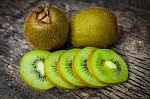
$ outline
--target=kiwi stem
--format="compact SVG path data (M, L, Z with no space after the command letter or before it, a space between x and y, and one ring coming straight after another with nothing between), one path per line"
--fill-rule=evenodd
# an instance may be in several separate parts
M44 18L45 16L45 12L41 12L40 14L39 12L38 19L39 20L40 20Z
M45 7L45 9L43 11L38 14L37 18L38 20L48 24L52 22L51 21L50 19L48 7Z
M44 10L45 14L48 16L49 15L49 11L47 6Z

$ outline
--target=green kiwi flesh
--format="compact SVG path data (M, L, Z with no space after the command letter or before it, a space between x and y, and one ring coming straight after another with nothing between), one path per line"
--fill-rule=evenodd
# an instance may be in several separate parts
M90 59L89 57L89 61L88 59L90 65L88 65L92 73L97 80L107 83L120 83L126 81L128 78L128 71L127 66L125 62L122 57L113 51L108 49L99 49L94 52L93 53L91 57Z
M75 54L81 50L82 49L78 49L77 48L69 50L62 55L59 61L58 68L59 73L61 76L65 81L70 83L77 87L80 87L85 86L84 83L81 82L81 81L75 74L72 67L72 62L74 58L75 55L77 55Z
M51 88L54 87L54 84L48 81L45 75L44 68L44 63L45 59L50 53L50 52L42 50L33 50L29 52L24 55L21 60L20 65L20 73L22 80L28 84L30 86L35 89L42 90L46 90Z
M45 72L48 79L55 84L56 84L56 86L61 88L64 89L74 89L75 87L64 81L60 76L60 74L59 74L57 69L58 63L59 60L61 55L65 52L67 51L65 50L59 50L61 51L57 51L52 53L46 58L45 63Z
M93 87L106 86L107 84L101 82L95 79L91 73L89 71L87 67L87 61L88 57L92 51L96 50L96 48L94 47L87 47L83 49L77 53L74 59L73 64L73 68L76 74L76 76L77 74L79 78L83 81L89 85L89 87Z

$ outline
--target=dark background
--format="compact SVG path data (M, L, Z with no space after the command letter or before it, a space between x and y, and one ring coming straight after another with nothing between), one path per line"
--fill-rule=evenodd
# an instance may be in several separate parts
M53 99L82 99L80 98L87 99L150 99L150 10L150 0L43 0L0 0L0 99L48 99L46 98ZM122 84L110 86L108 87L99 89L87 88L72 90L69 91L56 88L51 89L45 92L36 91L27 86L20 78L19 71L19 62L21 57L27 52L32 49L26 41L23 32L23 27L24 21L28 14L31 9L40 4L45 4L54 5L59 8L67 15L68 19L76 12L82 9L87 7L98 6L105 7L113 11L116 15L118 19L119 31L120 35L118 40L116 44L110 47L110 49L114 50L122 56L126 60L129 70L129 77L128 81ZM65 49L72 48L72 45L68 42L66 42L65 46L60 49Z

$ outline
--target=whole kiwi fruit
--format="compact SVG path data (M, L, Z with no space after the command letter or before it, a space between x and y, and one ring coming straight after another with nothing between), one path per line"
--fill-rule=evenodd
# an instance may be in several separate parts
M88 46L99 47L103 48L107 47L113 43L114 43L118 36L118 32L117 19L114 13L113 13L109 10L104 8L98 7L92 7L80 11L76 13L76 14L72 16L70 23L71 33L72 44L76 47L84 47Z
M35 48L39 49L48 50L57 50L55 49L62 47L65 42L66 41L69 30L69 24L67 19L63 12L58 9L59 8L47 6L43 7L44 6L39 6L32 10L30 14L28 16L25 22L24 27L25 35L27 39L27 40L30 44L32 46Z

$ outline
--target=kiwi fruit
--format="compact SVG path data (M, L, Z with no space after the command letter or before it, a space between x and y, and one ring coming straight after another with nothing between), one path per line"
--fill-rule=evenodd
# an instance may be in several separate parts
M82 49L75 48L70 50L69 50L63 54L62 55L58 63L58 71L62 78L67 82L68 82L73 85L77 87L81 87L85 86L83 82L82 84L82 82L75 74L72 67L72 62L74 58L75 55L77 55L75 54L81 50Z
M86 87L93 87L95 88L107 86L111 84L115 84L119 83L124 82L128 79L128 69L126 64L124 60L120 55L113 51L108 49L100 49L93 47L87 47L83 49L76 48L68 50L62 50L56 51L52 53L49 52L44 50L33 50L25 54L22 58L20 62L20 73L22 80L28 84L31 87L38 90L46 90L55 87L55 86L64 89L72 89Z
M20 73L22 80L28 84L30 86L35 89L42 90L46 90L51 88L54 87L54 84L48 81L46 75L45 77L44 64L45 59L50 53L50 52L42 50L33 50L29 52L22 57L20 64Z
M76 14L71 17L70 24L71 38L72 44L76 47L85 47L90 46L104 48L108 47L110 45L115 42L118 36L118 32L117 19L114 13L107 9L99 7L92 7L80 11L76 13Z
M88 59L88 65L87 65L90 70L95 78L100 81L107 83L120 83L126 81L128 77L128 71L127 66L123 58L119 55L113 51L108 49L99 49L92 53L92 54Z
M72 89L76 88L72 85L71 85L63 80L60 76L60 74L59 74L57 69L58 63L59 60L61 55L65 52L67 51L65 50L59 50L61 51L57 51L52 53L46 58L45 63L45 73L48 79L52 82L58 87L64 89Z
M92 51L96 50L98 48L92 47L87 47L83 49L76 54L73 62L73 69L76 74L83 82L87 83L89 87L96 87L105 86L108 85L97 80L93 77L92 73L90 73L87 67L87 61L88 57Z
M31 11L31 12L28 16L25 22L24 26L24 30L27 41L31 44L30 45L37 49L52 50L54 50L61 47L65 42L66 41L69 30L69 24L67 19L63 12L58 9L59 8L46 6L44 7L40 6Z

